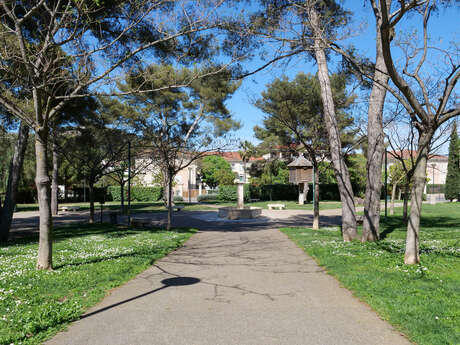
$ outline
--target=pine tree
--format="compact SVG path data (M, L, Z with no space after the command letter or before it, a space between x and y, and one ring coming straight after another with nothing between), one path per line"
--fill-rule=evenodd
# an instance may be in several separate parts
M459 138L457 132L457 127L454 121L449 147L448 166L446 181L445 190L445 198L451 201L457 198L460 193L460 151Z

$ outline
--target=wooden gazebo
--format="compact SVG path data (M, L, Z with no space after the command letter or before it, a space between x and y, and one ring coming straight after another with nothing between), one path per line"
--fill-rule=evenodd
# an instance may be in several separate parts
M299 204L304 204L309 189L308 184L313 181L313 164L302 155L299 155L294 161L288 164L289 172L289 182L295 184L299 185L299 198L298 200Z

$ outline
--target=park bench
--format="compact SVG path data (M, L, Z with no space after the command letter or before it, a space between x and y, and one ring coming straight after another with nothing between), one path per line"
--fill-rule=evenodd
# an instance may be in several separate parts
M61 206L60 209L60 211L65 211L63 212L72 211L76 211L80 210L80 207L78 206Z
M285 204L268 204L267 206L269 210L276 209L277 207L280 211L281 210L285 209Z

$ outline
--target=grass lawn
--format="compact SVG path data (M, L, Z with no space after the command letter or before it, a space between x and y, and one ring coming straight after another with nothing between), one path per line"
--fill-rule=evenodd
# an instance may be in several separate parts
M131 213L159 212L163 212L166 211L163 202L131 202ZM184 210L190 211L213 210L213 208L205 205L197 204L191 204L179 202L175 202L176 205L182 205L186 206ZM16 212L33 211L38 211L38 204L18 204L16 208ZM58 206L79 206L81 210L89 210L89 202L85 203L63 203ZM109 201L111 202L106 202L103 206L104 209L120 209L120 202L116 201ZM98 211L100 208L100 204L95 202L95 209ZM128 203L125 203L126 208Z
M75 225L55 229L54 233L55 243L53 248L54 271L36 271L37 238L25 239L18 243L0 247L0 344L38 344L58 331L71 321L78 319L82 313L102 299L108 290L118 286L129 280L150 266L154 261L180 246L194 233L193 229L181 229L175 232L138 230L106 225Z
M448 344L460 344L460 203L423 205L421 228L421 256L422 264L417 266L407 266L403 264L405 233L405 227L401 220L401 209L396 209L396 216L389 216L382 224L382 240L377 243L343 242L339 231L323 230L315 231L303 228L281 229L303 249L312 256L347 288L377 311L382 318L387 320L416 343L421 345Z
M312 203L305 204L300 206L296 201L277 200L275 201L265 201L246 203L244 204L250 206L261 207L268 210L268 204L285 204L287 210L313 210L313 206ZM333 209L341 208L341 202L335 201L320 201L320 210ZM224 206L236 206L236 202L234 203L219 203L219 205Z

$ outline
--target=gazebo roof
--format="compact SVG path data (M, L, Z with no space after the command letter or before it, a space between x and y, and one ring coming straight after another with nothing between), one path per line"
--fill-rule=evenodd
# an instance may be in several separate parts
M311 167L313 166L311 162L308 160L302 155L301 155L294 160L294 161L289 164L288 163L288 167Z

